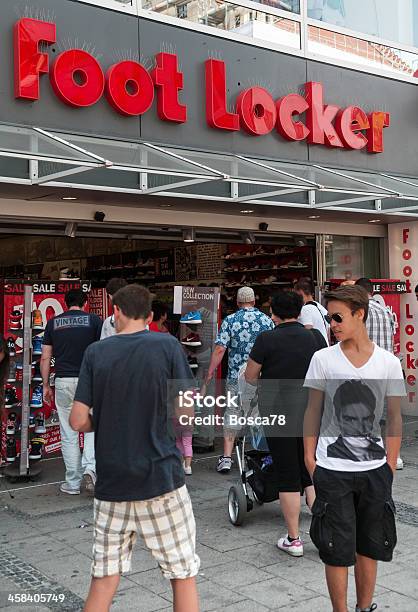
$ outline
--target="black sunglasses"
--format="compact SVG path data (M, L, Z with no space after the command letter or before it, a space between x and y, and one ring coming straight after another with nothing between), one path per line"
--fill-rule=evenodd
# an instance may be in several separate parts
M343 316L337 313L330 315L328 314L324 316L325 319L328 324L331 324L332 319L333 320L337 323L342 323L343 321Z

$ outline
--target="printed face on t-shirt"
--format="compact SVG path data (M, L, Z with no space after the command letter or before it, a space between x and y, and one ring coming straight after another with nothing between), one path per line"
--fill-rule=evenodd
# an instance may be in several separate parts
M342 435L346 437L365 436L370 435L373 429L374 419L374 413L367 405L359 403L352 403L342 407L339 416L339 423Z
M359 309L353 313L349 305L340 301L334 300L328 302L327 309L331 319L331 328L338 342L351 339L356 336L359 330L364 324L363 320L364 314L364 309ZM341 322L333 320L333 315L339 315Z

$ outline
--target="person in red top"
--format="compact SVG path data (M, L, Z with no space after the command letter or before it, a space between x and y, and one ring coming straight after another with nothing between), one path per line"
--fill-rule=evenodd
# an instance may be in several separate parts
M152 305L153 317L153 321L149 325L149 331L156 332L169 333L165 323L167 319L169 310L167 305L159 301L154 301Z

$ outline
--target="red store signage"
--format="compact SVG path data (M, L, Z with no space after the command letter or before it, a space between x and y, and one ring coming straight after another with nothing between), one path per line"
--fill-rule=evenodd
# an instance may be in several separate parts
M150 72L137 61L122 61L110 66L105 73L96 59L83 49L73 49L61 52L50 67L48 54L40 50L40 44L50 45L56 42L56 24L28 18L23 18L16 23L14 29L15 97L32 101L40 99L40 78L42 74L49 74L51 85L58 98L68 105L78 108L93 106L104 96L115 110L124 116L140 116L149 110L156 95L158 116L161 120L182 123L187 123L187 107L179 101L179 94L184 87L183 73L178 69L178 57L174 54L159 52L155 57L155 68ZM228 131L245 131L254 136L261 136L276 130L284 139L291 141L305 140L309 143L354 150L366 149L370 153L383 153L383 130L390 125L390 114L382 111L365 112L360 106L349 106L343 109L335 105L325 103L323 87L320 82L309 82L304 85L305 95L290 94L275 100L265 88L252 87L240 92L236 100L236 112L228 112L227 105L226 66L224 61L209 59L205 62L206 120L210 127Z

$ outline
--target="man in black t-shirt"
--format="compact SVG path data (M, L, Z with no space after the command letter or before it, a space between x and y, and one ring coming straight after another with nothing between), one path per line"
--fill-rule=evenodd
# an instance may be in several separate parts
M273 296L271 306L273 320L277 325L274 330L263 332L257 337L249 358L245 375L246 381L256 385L260 374L259 391L259 415L270 418L270 426L264 428L277 478L279 497L288 531L287 536L279 539L277 544L278 548L293 556L303 556L303 544L299 536L300 495L305 492L309 507L313 504L315 494L311 479L304 463L303 436L303 420L307 396L303 387L304 379L313 355L317 350L327 346L327 341L317 329L306 329L298 320L303 303L302 297L294 292L282 292Z
M60 492L74 495L79 494L82 480L87 491L93 494L96 478L94 447L94 434L85 434L83 453L80 453L78 434L72 430L69 424L69 417L77 384L80 369L85 350L91 344L100 339L102 320L96 315L83 311L87 301L87 294L78 289L73 289L66 292L65 299L67 310L61 314L48 321L45 329L40 367L43 381L43 392L44 400L47 404L51 404L53 400L53 392L51 388L49 379L51 358L55 357L55 402L59 418L62 450L63 457L66 469L66 481L60 485Z
M91 612L109 609L120 580L120 574L129 571L133 546L138 534L158 562L164 576L171 580L174 598L174 609L180 612L199 612L195 579L200 563L195 550L195 523L190 499L185 483L182 461L173 436L169 435L168 406L177 393L193 387L193 377L184 352L177 339L169 334L159 334L148 331L145 326L152 321L151 294L145 287L130 285L117 291L113 298L116 334L90 346L85 353L69 424L77 431L95 431L97 478L95 493L95 522L91 586L84 611ZM175 413L183 412L188 419L193 417L193 410L179 409Z

